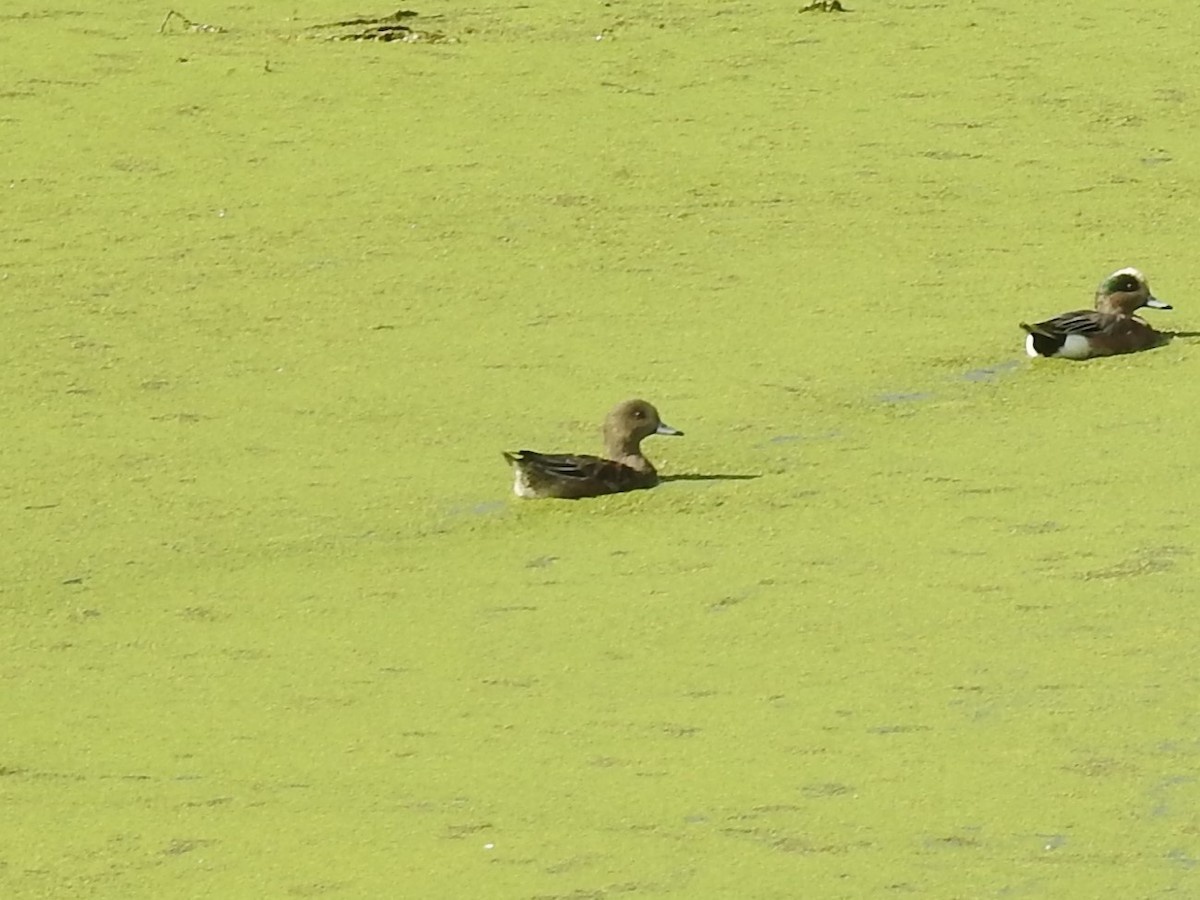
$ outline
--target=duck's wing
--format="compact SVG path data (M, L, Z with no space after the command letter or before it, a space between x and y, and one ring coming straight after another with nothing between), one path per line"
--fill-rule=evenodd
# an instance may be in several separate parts
M594 456L561 454L545 454L527 450L522 450L514 453L505 453L506 457L512 462L554 477L572 480L585 479L593 476L604 468L604 464L609 461Z
M1111 329L1119 317L1094 310L1077 310L1058 315L1050 319L1033 324L1021 323L1021 327L1031 333L1037 333L1049 336L1056 336L1073 334L1085 335L1102 333Z
M588 455L546 454L528 450L505 452L504 456L519 471L517 492L527 496L578 498L639 489L653 486L657 478L651 473L644 473L618 462Z

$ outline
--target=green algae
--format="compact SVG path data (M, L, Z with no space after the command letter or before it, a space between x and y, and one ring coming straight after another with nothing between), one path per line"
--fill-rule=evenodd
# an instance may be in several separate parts
M3 755L0 884L6 897L314 896L529 897L1159 897L1194 893L1200 848L1194 616L1198 421L1187 384L1197 361L1194 337L1145 354L1074 365L1024 362L1016 321L1086 304L1097 280L1119 265L1139 264L1176 312L1152 314L1161 327L1196 331L1189 291L1196 184L1197 84L1187 4L1110 2L1018 7L971 3L850 4L850 13L797 15L798 6L540 3L514 8L417 10L452 42L382 45L313 40L310 27L364 12L333 5L181 8L222 33L158 34L164 8L31 10L3 18L0 282L11 334L4 380ZM688 437L646 445L670 481L653 491L581 504L511 501L501 448L597 449L597 424L617 398L647 396Z

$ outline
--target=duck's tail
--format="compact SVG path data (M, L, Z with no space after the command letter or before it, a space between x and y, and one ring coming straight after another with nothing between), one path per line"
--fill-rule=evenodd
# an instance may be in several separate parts
M1066 340L1066 335L1054 333L1040 324L1030 324L1022 322L1020 326L1028 335L1026 342L1026 350L1029 356L1053 357L1062 349Z

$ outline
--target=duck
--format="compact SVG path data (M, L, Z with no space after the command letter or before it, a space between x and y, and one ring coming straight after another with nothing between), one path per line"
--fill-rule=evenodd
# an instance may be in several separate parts
M1118 270L1103 280L1097 289L1094 309L1070 311L1035 324L1019 323L1027 333L1025 348L1030 357L1055 357L1079 360L1138 351L1157 346L1165 341L1165 336L1133 313L1144 307L1171 310L1171 305L1154 297L1144 274L1136 268L1128 267Z
M607 415L602 429L606 456L555 454L545 454L529 450L503 451L503 455L512 467L514 475L513 491L516 496L529 499L576 499L651 488L659 482L657 470L642 452L641 441L652 435L682 436L683 432L664 423L655 407L643 399L630 399L620 403Z

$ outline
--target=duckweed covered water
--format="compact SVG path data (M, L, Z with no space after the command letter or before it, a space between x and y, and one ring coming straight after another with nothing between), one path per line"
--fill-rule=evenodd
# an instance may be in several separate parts
M185 18L225 30L157 32L166 9L138 2L119 12L86 0L68 8L16 7L2 17L1 288L6 314L4 513L0 888L4 897L1013 898L1200 896L1197 556L1195 260L1200 82L1187 2L854 3L848 13L797 13L799 4L542 2L492 7L421 6L413 22L448 39L391 44L320 40L318 26L365 13L333 2L181 8ZM577 503L515 502L500 449L597 450L599 420L617 399L648 397L688 437L645 445L669 481L654 491ZM1085 305L1104 274L1138 264L1176 311L1147 315L1183 335L1158 351L1074 365L1025 361L1016 322Z

